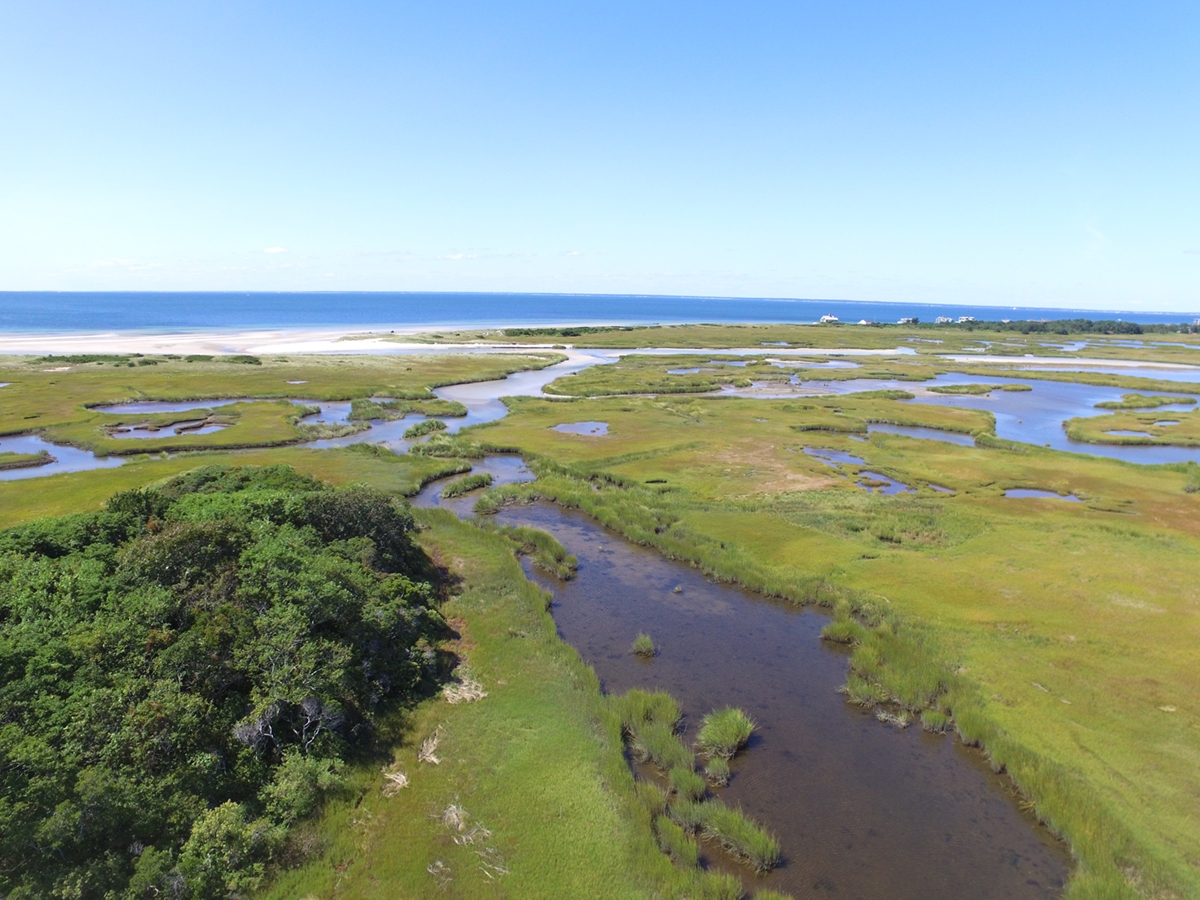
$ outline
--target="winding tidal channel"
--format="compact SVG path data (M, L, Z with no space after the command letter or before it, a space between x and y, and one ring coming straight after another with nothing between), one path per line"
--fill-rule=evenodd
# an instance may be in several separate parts
M1006 780L992 773L979 752L965 747L954 737L889 726L848 705L837 690L846 678L847 656L819 639L826 617L818 611L771 600L708 579L696 570L631 543L578 512L541 502L506 508L496 517L505 524L535 526L551 533L580 559L577 578L563 583L527 567L527 574L554 593L553 614L560 634L595 670L608 694L636 687L667 690L684 709L684 740L690 742L703 714L726 703L744 708L759 724L749 748L733 760L731 785L716 792L727 804L740 807L775 833L783 849L783 865L765 877L757 878L708 848L705 863L741 875L750 891L772 888L800 898L860 898L866 900L961 900L965 898L1050 898L1060 897L1071 862L1065 847L1019 809ZM490 457L475 468L492 473L496 483L532 478L518 457ZM443 506L468 517L475 496L440 501L441 482L426 486L413 502L419 506ZM661 653L645 662L628 651L639 630L652 635Z

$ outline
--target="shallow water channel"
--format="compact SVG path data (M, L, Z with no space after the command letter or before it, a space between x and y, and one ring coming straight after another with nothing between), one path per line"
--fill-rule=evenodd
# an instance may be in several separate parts
M780 868L759 879L711 848L704 847L707 863L742 875L750 892L772 887L800 899L834 897L897 900L960 900L964 898L1051 898L1060 896L1070 862L1064 847L1017 808L1005 780L989 771L980 754L948 736L927 734L915 726L900 731L847 704L837 689L846 680L847 656L819 639L826 616L711 581L694 569L629 542L579 513L542 502L508 508L496 517L503 523L529 525L551 532L579 559L578 576L564 583L526 566L528 575L555 593L553 613L559 632L597 672L607 693L621 693L633 687L667 690L684 709L685 740L691 742L702 714L726 703L744 708L759 724L749 748L733 760L731 784L715 794L765 824L780 840L785 860ZM532 478L517 457L492 457L475 469L491 472L497 483ZM440 502L438 483L426 487L413 501L420 506L440 505L466 516L476 496ZM629 652L638 631L650 633L661 652L646 662Z

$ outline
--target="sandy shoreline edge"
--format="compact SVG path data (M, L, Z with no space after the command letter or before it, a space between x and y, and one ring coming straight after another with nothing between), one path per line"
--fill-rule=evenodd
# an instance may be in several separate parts
M553 344L514 344L505 342L455 343L422 343L398 341L397 336L429 332L425 327L368 332L339 329L274 329L160 333L133 332L67 333L0 333L0 355L32 355L105 353L180 354L291 354L455 352L474 351L483 353L544 351L555 349ZM1012 365L1139 367L1189 370L1197 367L1184 364L1076 357L1007 357L946 355L946 361ZM911 355L911 348L877 349L752 347L748 348L680 348L656 347L653 351L695 354L718 353L763 353L773 356L884 356ZM615 356L637 353L638 349L605 350ZM585 344L565 344L570 351L589 349ZM362 337L373 333L379 337Z

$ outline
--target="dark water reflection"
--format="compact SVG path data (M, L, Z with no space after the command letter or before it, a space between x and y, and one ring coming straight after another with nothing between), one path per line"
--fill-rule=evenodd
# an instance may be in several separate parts
M578 513L539 503L506 509L498 518L504 523L533 525L553 533L580 561L578 578L564 584L528 568L529 574L555 593L554 616L561 635L594 667L608 693L638 687L666 689L681 702L689 740L705 711L729 703L746 709L760 725L749 751L734 760L732 783L718 795L766 824L780 838L785 865L762 879L737 868L751 891L772 888L803 898L841 897L868 900L959 900L963 898L1051 898L1060 896L1070 861L1063 847L1016 808L1002 779L992 774L979 755L952 738L886 726L848 705L836 690L846 678L846 656L818 639L826 618L821 614L770 601L726 585L709 583L699 572L630 543ZM662 652L646 663L628 652L637 632L649 632ZM431 484L416 501L431 505L439 486ZM528 478L513 462L500 477ZM452 507L462 515L470 504Z

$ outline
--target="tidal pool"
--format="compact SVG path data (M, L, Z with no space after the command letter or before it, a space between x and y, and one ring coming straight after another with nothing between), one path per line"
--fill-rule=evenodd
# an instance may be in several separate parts
M236 399L212 399L208 400L176 401L134 401L113 405L94 407L93 411L109 414L119 414L123 415L134 414L172 413L185 412L197 409L209 409L249 401Z
M928 428L882 424L868 424L868 433L882 433L906 436L920 439L937 441L971 447L975 445L975 439L969 435Z
M979 754L952 737L887 726L846 703L837 690L846 680L846 654L819 639L826 615L711 582L698 571L629 542L579 513L541 502L507 508L496 517L504 524L534 526L553 533L579 560L578 576L563 583L527 567L529 575L554 593L553 613L559 632L595 669L607 693L620 693L634 687L668 690L684 709L684 741L692 740L702 714L727 703L744 708L759 725L748 749L733 760L731 785L713 793L766 825L781 840L783 865L760 878L702 842L706 864L739 874L752 892L773 888L803 898L833 896L919 900L1060 897L1070 864L1065 848L1017 808L1004 779L992 773ZM440 482L425 487L413 502L448 507L465 515L474 498L440 501ZM654 661L641 662L629 652L632 639L644 630L661 649ZM521 468L508 457L502 464L515 477ZM488 459L478 470L497 465Z
M608 432L608 423L597 421L583 421L581 422L560 424L552 427L551 430L562 433L591 436L594 435L606 435Z
M1070 494L1064 495L1050 491L1038 489L1010 489L1005 491L1005 497L1010 498L1018 498L1049 499L1066 501L1071 502L1081 502L1080 498Z
M859 485L869 493L878 493L886 495L893 495L914 492L907 485L879 473L868 471L860 471L857 476L860 480ZM863 480L875 482L875 484L865 484Z

